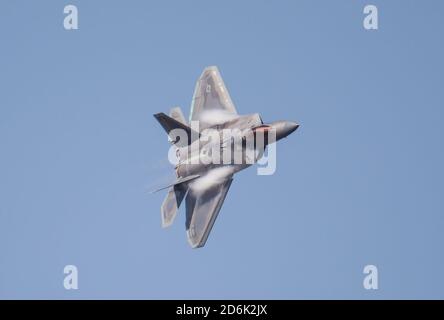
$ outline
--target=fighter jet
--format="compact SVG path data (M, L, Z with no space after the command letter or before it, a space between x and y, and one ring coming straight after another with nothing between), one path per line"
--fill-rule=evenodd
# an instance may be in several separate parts
M289 121L279 121L268 124L264 124L259 114L242 115L238 114L216 65L205 68L197 82L192 101L188 123L179 107L173 108L168 115L161 112L153 115L167 133L176 155L175 170L177 179L171 184L158 190L169 188L167 195L161 207L162 227L168 227L173 223L178 209L185 198L186 210L186 228L189 245L194 248L203 247L207 240L233 180L233 175L257 162L263 156L266 146L288 136L300 126L296 123ZM226 161L207 161L211 153L218 155ZM241 152L238 161L233 161L235 150ZM212 133L211 137L217 137L210 140L208 132ZM221 155L225 153L229 153L227 157ZM227 135L227 130L232 135ZM238 141L237 146L233 141Z

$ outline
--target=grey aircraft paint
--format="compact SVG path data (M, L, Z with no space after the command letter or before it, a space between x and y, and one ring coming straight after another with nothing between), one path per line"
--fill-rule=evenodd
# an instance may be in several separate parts
M176 169L177 180L173 184L161 189L169 188L167 195L161 207L162 226L167 227L171 225L182 202L185 198L186 214L186 229L189 243L194 248L204 246L233 180L233 174L250 166L245 160L246 154L244 149L242 163L223 163L217 164L190 163L190 159L194 157L200 158L206 149L210 143L204 136L205 129L212 129L217 130L223 140L223 129L238 129L241 135L249 130L274 130L276 141L287 136L298 128L298 124L288 121L280 121L264 125L259 114L239 116L216 66L206 67L198 80L195 88L189 120L199 122L199 132L195 132L186 121L180 107L175 107L170 112L170 116L160 113L154 115L165 130L170 136L170 141L175 145L178 158ZM181 129L189 135L184 141L178 140L172 136L174 129ZM255 162L261 157L268 141L259 147L258 153L253 161ZM226 140L221 142L220 149L224 148ZM246 144L242 144L242 148L247 148Z

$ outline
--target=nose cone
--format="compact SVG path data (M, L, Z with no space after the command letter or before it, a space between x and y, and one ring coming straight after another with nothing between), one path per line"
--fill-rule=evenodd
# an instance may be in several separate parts
M286 137L293 132L298 129L299 125L299 124L296 123L291 121L279 121L272 124L276 131L276 140L279 140Z
M298 129L299 125L299 124L296 123L291 121L286 121L285 124L285 130L287 134L286 135L286 136L292 133L293 132Z

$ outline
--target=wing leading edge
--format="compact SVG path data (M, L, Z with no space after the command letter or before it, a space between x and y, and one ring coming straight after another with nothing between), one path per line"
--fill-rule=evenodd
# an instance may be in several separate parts
M236 115L237 112L226 87L217 67L215 65L204 69L203 73L197 81L191 106L190 121L200 121L200 128L204 129L209 126L202 115L203 111L219 111L227 114Z

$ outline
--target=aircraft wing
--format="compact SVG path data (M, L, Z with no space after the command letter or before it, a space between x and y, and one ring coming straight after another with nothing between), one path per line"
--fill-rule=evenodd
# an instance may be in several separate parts
M206 67L196 84L191 107L190 121L200 121L200 129L202 130L210 126L202 115L206 111L219 111L227 115L237 115L237 112L217 67L216 66Z
M194 190L190 188L186 198L186 228L189 242L192 247L195 248L204 246L227 194L232 181L232 174L222 181L214 184L211 187L200 190Z

